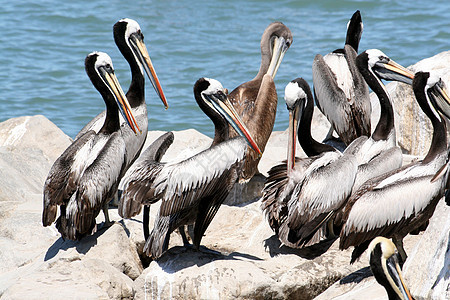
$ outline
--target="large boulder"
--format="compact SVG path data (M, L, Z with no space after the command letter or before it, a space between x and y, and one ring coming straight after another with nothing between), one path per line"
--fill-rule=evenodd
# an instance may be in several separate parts
M237 207L225 205L221 207L202 240L202 247L200 252L181 247L182 243L175 232L170 236L176 238L169 247L169 251L157 261L152 261L133 285L136 299L158 298L189 299L199 298L206 299L262 299L266 298L277 299L311 299L337 280L362 267L364 263L349 264L351 250L339 251L337 242L330 241L312 249L296 250L282 246L268 225L260 209L260 201Z

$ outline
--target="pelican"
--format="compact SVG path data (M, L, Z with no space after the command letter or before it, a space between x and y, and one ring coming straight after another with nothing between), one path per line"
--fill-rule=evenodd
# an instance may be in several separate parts
M95 219L102 208L104 213L106 226L110 224L107 207L108 203L116 192L119 182L125 171L126 159L126 141L120 129L119 110L127 124L136 135L138 128L126 97L114 73L111 59L106 53L98 52L93 52L86 57L85 64L86 71L95 88L101 93L106 105L106 114L102 127L97 133L93 130L89 130L73 142L54 163L45 182L44 189L42 222L45 227L52 224L56 217L58 205L60 208L60 216L56 222L56 226L64 239L76 240L91 233L96 225Z
M229 95L229 99L244 123L247 127L261 150L263 152L272 131L275 119L278 99L274 82L275 76L285 54L293 40L291 31L282 22L272 22L265 30L261 39L261 62L259 71L253 79L238 86ZM243 180L249 180L258 172L257 168L260 158L254 151L249 150L245 163L241 178ZM230 135L233 137L238 135L231 130Z
M396 144L396 139L394 123L394 114L393 109L389 95L380 79L399 81L411 85L414 74L388 57L381 51L377 49L369 49L360 54L356 59L356 65L367 83L377 96L380 104L380 118L374 131L369 138L362 136L354 140L345 151L357 155L359 167L353 190L354 192L365 182L369 179L398 168L402 165L402 151Z
M114 40L118 48L129 64L132 76L130 85L126 95L142 134L137 135L128 128L122 119L121 130L126 141L127 155L127 168L132 164L139 155L146 140L148 128L148 119L147 106L145 100L145 86L144 69L152 85L159 97L162 101L166 109L169 107L144 42L144 37L139 25L135 20L125 18L118 21L113 27ZM105 112L102 112L92 120L78 133L77 138L89 130L93 130L97 133L104 121Z
M184 225L194 224L194 246L198 249L204 233L218 210L238 178L242 168L242 162L245 157L248 145L261 155L259 148L248 132L227 98L226 91L219 82L213 79L201 78L194 84L194 96L199 106L214 123L216 133L211 147L185 160L166 163L160 163L151 157L142 157L130 168L118 212L127 219L139 213L141 204L149 205L161 200L160 210L156 218L154 228L146 240L143 252L155 259L159 258L168 248L170 233ZM228 123L232 124L234 129L244 137L228 138ZM184 243L188 241L183 237Z
M314 91L317 106L327 118L332 125L326 139L330 139L334 129L345 144L348 145L355 139L360 136L370 136L371 130L370 118L371 110L369 92L367 85L358 70L355 64L359 42L363 31L363 25L360 12L356 11L350 20L347 26L347 33L345 45L343 49L338 49L324 56L317 54L314 59L312 67Z
M413 299L407 287L403 278L400 265L401 265L401 259L395 246L392 241L383 237L376 237L370 244L368 248L369 250L369 255L370 267L377 282L385 288L389 298L389 300L411 300Z
M340 249L346 249L351 246L355 247L352 256L351 262L355 261L367 248L371 240L378 236L392 238L403 260L407 258L402 243L403 237L419 228L429 220L433 213L438 202L444 195L448 174L448 153L445 121L442 116L439 107L434 107L433 102L437 102L450 104L450 99L443 83L438 77L428 72L417 72L414 77L412 85L416 100L423 111L431 121L433 128L433 135L430 148L423 160L417 161L368 181L364 184L350 197L343 210L343 217L344 225L340 234Z
M280 241L288 246L300 248L314 244L329 235L326 224L335 210L339 208L350 195L357 171L357 164L356 157L352 154L343 154L331 146L317 142L311 136L311 122L314 104L311 91L306 81L298 77L287 85L285 91L285 98L289 114L289 137L287 161L271 169L263 191L262 206L271 227L279 237ZM298 139L308 158L295 158L295 150L297 119L301 115L300 123L298 127Z

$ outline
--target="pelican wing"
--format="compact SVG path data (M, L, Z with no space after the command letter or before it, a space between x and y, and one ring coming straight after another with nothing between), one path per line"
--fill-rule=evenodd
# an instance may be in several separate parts
M146 161L140 161L136 167L133 167L133 173L127 176L129 182L125 187L122 197L123 214L125 215L126 203L131 200L138 203L145 204L150 204L162 200L160 211L160 216L166 216L180 211L193 205L196 199L200 199L202 196L214 193L214 183L217 183L218 179L234 165L243 159L247 145L243 138L236 138L205 150L194 156L180 162L163 164L152 160Z
M44 185L43 200L43 206L44 206L42 218L44 226L49 226L56 219L57 207L59 205L67 204L67 203L77 188L85 167L86 162L86 158L92 149L92 142L95 135L95 131L88 131L73 142L54 163L51 169Z
M370 136L371 132L371 108L370 99L369 88L362 75L359 71L356 65L356 60L357 54L353 47L349 45L345 45L344 49L344 53L349 70L351 75L351 79L353 84L353 94L355 99L352 104L353 118L357 131L360 131L360 135Z
M288 213L287 209L288 201L290 198L294 189L300 182L304 180L304 174L309 165L315 160L312 158L299 158L295 157L295 171L294 176L288 176L287 171L287 161L283 161L282 163L271 168L268 172L268 176L262 193L261 202L261 207L265 213L267 219L271 228L277 234L279 234L279 230L282 224L286 222Z
M339 85L337 75L333 72L331 68L327 63L322 55L318 54L314 59L312 68L313 74L313 81L315 97L317 105L330 122L339 135L341 133L350 130L348 123L349 123L348 116L351 116L350 102L351 98L347 95L343 89L344 87ZM341 53L340 55L346 64L344 57Z
M77 230L81 232L86 232L91 226L104 204L110 201L114 195L120 179L123 174L125 166L125 154L126 156L125 144L120 133L115 132L107 140L102 149L98 154L93 162L86 168L80 181L76 199L72 199L77 201L77 205L67 205L76 211L68 211L69 216L73 215L77 226Z
M121 181L119 188L124 191L120 200L118 212L124 218L130 218L140 213L142 205L144 201L148 203L147 198L151 197L151 195L147 196L147 193L151 190L152 184L156 176L161 170L164 165L160 163L160 161L167 150L173 142L174 136L172 132L169 132L162 135L151 144L141 155L136 161L127 171Z
M342 155L336 152L326 152L314 161L306 172L304 181L296 187L289 202L290 210L293 214L289 218L290 227L296 227L312 220L323 213L327 214L331 211L337 209L349 196L355 179L357 168L356 158L352 155Z
M369 162L359 165L354 185L353 186L352 193L357 191L361 185L370 179L374 178L389 172L393 170L396 170L401 167L403 159L402 152L399 147L393 147L380 152L379 154L372 158Z
M163 201L160 211L160 215L168 215L182 210L195 204L196 200L206 195L215 194L215 189L213 183L217 181L224 173L229 171L235 164L242 161L245 155L247 149L247 145L243 138L236 138L214 146L194 156L179 163L165 165L153 184L155 189L155 195L160 195Z
M345 249L352 245L356 246L379 235L387 237L391 237L402 230L414 231L416 223L425 210L432 213L437 202L443 195L446 178L433 182L431 180L434 174L430 174L430 169L420 164L413 164L388 174L380 176L364 184L349 200L344 210L344 215L343 219L345 223L340 236L340 248ZM431 202L436 202L433 206L429 206Z

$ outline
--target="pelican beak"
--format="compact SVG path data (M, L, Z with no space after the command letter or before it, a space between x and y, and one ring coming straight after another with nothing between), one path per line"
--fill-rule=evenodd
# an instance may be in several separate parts
M244 137L251 148L256 152L257 152L259 157L262 156L262 153L258 146L250 134L249 131L241 119L228 99L225 93L219 93L212 95L206 95L202 94L203 97L207 98L207 101L212 104L215 109L223 116L236 131L240 135Z
M271 61L268 70L266 74L268 74L272 76L272 78L275 78L278 69L284 57L284 56L290 45L288 41L287 41L282 37L275 37L273 42L272 55Z
M166 109L168 108L168 104L166 98L164 94L158 78L152 63L147 49L143 40L141 36L136 34L130 35L130 41L134 52L137 57L144 68L146 73L150 80L153 87L158 95L162 101Z
M389 275L393 282L393 285L391 282L392 287L395 291L402 299L406 299L411 300L413 299L407 287L406 287L398 261L398 254L396 253L387 259L386 262L387 270L389 274L385 275Z
M414 73L394 61L390 59L387 63L380 63L376 64L374 71L380 75L380 77L386 80L390 80L399 81L407 84L412 85L412 81L414 77Z
M298 123L299 109L300 105L296 105L292 111L290 108L289 113L289 125L288 142L287 167L288 173L294 169L295 163L295 155L296 147L297 131Z
M450 98L445 85L442 80L439 80L431 91L431 92L432 97L430 97L432 103L434 107L438 110L449 119L450 119Z
M142 132L139 127L132 113L130 106L126 97L113 71L108 71L101 67L101 75L110 89L114 97L120 112L128 124L136 135L139 130L140 134Z

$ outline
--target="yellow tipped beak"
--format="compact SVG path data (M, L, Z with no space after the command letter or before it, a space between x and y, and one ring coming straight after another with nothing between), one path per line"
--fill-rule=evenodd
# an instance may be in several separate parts
M134 117L127 99L115 75L110 73L105 73L104 75L106 80L114 95L119 108L119 110L130 127L136 134L138 130L141 134L141 131Z
M411 79L414 79L414 73L392 60L391 60L386 64L384 64L384 67L387 69L397 73Z
M273 52L270 64L268 70L266 74L268 74L272 76L272 78L275 78L277 71L279 67L280 66L285 54L289 47L288 47L286 42L284 38L283 37L279 37L275 39L273 47Z
M221 109L231 118L232 122L230 122L230 123L237 132L244 136L247 141L252 148L257 152L259 157L261 157L262 153L257 144L254 140L252 136L250 135L249 131L237 113L232 105L229 101L227 97L222 103L222 101L218 101L219 104Z
M287 169L289 173L294 167L295 163L296 139L298 119L298 106L293 110L289 110L289 127L288 132L289 130L288 143L287 165Z
M154 68L148 52L147 48L144 43L144 42L136 38L133 40L138 51L141 61L153 87L163 103L166 109L168 109L168 103L165 96Z

